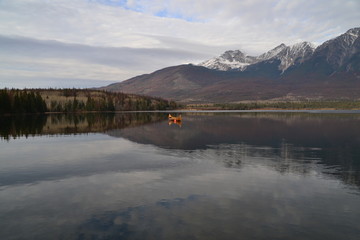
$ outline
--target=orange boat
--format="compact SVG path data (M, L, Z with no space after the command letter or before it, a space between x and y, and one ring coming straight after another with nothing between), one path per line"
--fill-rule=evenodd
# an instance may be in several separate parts
M172 116L170 113L168 116L169 121L173 121L174 123L179 122L183 121L182 120L181 113L180 115L175 117L176 116Z

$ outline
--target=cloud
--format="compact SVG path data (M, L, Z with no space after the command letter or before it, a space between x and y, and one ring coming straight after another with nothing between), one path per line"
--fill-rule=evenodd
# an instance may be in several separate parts
M118 47L103 47L78 44L72 44L55 41L38 40L34 39L26 38L0 36L0 45L4 47L0 51L0 53L15 56L26 56L34 58L57 58L74 59L85 62L114 66L137 68L134 64L148 64L160 63L165 60L165 61L181 59L191 59L191 60L209 55L194 51L190 51L183 48L176 49L174 48L140 48ZM191 45L191 43L187 43L187 47ZM182 44L179 40L177 43Z
M102 47L64 43L56 41L37 40L21 37L12 37L0 36L0 44L2 47L0 50L0 79L14 79L14 81L39 78L42 79L50 78L88 80L95 80L93 84L99 84L99 81L121 81L139 74L157 70L158 67L166 67L170 64L177 64L180 58L186 63L210 56L201 53L184 49L139 48L117 47ZM64 82L71 85L71 82ZM187 46L192 45L187 42ZM73 86L66 85L68 88ZM53 86L51 82L49 86Z
M360 16L360 0L321 0L315 1L295 0L291 1L283 0L161 0L58 0L46 1L32 0L1 0L0 5L0 30L2 45L5 37L16 45L17 51L12 48L6 51L1 47L0 54L8 56L28 57L31 52L39 58L68 59L84 64L98 64L116 69L117 73L113 76L107 78L122 80L138 74L156 70L163 67L189 62L199 62L230 49L239 49L249 54L260 54L282 43L291 44L302 41L308 41L319 44L344 32L353 27L358 27ZM90 71L95 67L89 65Z

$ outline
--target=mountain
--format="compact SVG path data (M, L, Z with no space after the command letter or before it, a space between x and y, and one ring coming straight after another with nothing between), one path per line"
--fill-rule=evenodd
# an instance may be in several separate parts
M225 71L217 71L189 64L190 65L182 65L165 68L154 72L150 74L146 74L135 77L120 83L115 83L101 89L111 91L120 91L128 93L135 93L143 95L156 96L162 96L167 99L171 99L179 101L185 100L186 101L197 101L199 97L193 96L195 92L204 89L209 86L211 86L222 80L229 73Z
M304 42L296 44L286 47L281 51L273 57L270 59L279 59L280 61L279 69L283 72L289 68L290 67L299 63L301 63L310 58L313 53L315 49L314 45L308 42Z
M335 74L340 72L353 73L358 74L360 70L360 28L354 28L349 30L345 33L336 38L327 41L323 43L323 44L316 48L310 59L299 66L298 69L304 72L318 73L324 75L330 75Z
M203 66L212 69L220 70L224 71L233 70L244 71L250 65L258 63L264 61L273 60L275 59L280 60L280 64L278 67L279 70L284 71L291 66L298 63L302 62L308 58L312 55L315 49L314 45L308 42L303 42L289 46L284 45L286 44L281 44L273 49L257 57L253 56L249 56L239 50L231 51L227 51L220 56L211 59L206 61L199 64L199 66Z
M282 44L267 52L258 56L249 56L239 50L227 51L220 56L204 62L199 65L190 64L170 67L159 70L150 74L141 75L119 83L112 84L102 88L103 90L150 95L188 103L236 102L246 100L288 99L292 100L303 99L360 99L360 28L354 28L341 35L325 42L316 48L310 43L304 42L288 46Z
M249 65L257 62L257 58L256 57L248 56L239 50L233 50L235 51L229 50L231 51L227 51L220 56L211 59L199 64L199 66L203 66L209 68L209 69L213 69L225 71L232 70L238 70L242 71L243 70Z

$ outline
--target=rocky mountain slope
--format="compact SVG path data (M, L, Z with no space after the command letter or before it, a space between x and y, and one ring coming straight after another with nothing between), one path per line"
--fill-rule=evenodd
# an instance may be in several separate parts
M265 61L272 60L280 60L279 70L284 71L291 66L298 63L302 62L310 57L313 53L315 49L314 45L308 42L303 42L289 46L284 45L286 44L281 44L273 49L259 56L249 56L239 50L231 51L227 51L220 56L211 59L199 64L199 66L203 66L212 69L220 70L225 71L231 70L240 71L244 71L250 65Z
M306 65L312 65L312 71L316 71L316 67L320 64L326 64L327 68L325 74L333 74L337 72L359 72L360 70L359 66L360 50L360 28L355 28L349 30L345 33L336 38L327 41L321 45L317 48L309 61L306 62Z
M102 88L106 90L157 96L187 103L234 102L245 100L288 99L337 99L341 98L352 99L360 99L360 28L354 28L341 35L322 44L316 48L310 43L304 42L289 46L282 44L271 50L259 56L248 56L239 50L226 52L220 56L209 60L199 65L182 65L165 68L152 73L139 76Z

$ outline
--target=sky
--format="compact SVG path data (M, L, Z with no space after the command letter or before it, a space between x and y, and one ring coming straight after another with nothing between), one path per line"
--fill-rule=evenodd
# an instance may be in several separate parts
M0 0L0 88L78 87L80 88L105 86L111 83L122 81L138 75L150 73L165 67L189 63L196 64L221 54L227 50L240 50L250 55L259 55L283 43L290 45L303 41L308 41L318 45L345 32L349 29L360 26L360 0L355 0Z

